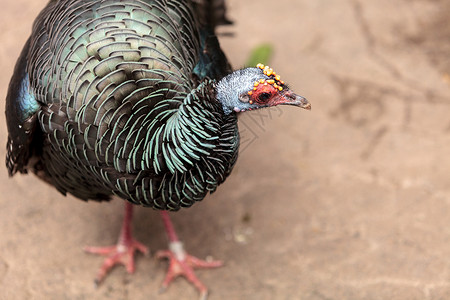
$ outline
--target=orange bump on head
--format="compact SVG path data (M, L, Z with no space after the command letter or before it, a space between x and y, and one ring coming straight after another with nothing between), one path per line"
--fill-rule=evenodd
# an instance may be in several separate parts
M256 67L262 70L265 75L271 78L266 80L262 79L259 79L261 80L255 82L253 90L249 92L249 95L253 95L253 91L257 90L258 89L260 84L263 84L264 86L271 85L276 89L280 91L284 90L283 89L282 85L285 85L284 81L282 81L280 76L271 68L270 67L263 64L259 63Z
M276 80L277 81L276 84L280 85L284 85L284 81L282 81L280 76L271 68L269 66L265 66L264 64L259 63L256 68L260 68L266 76L271 77L271 79L267 80L268 85L269 84L274 84ZM259 83L263 83L263 80L260 80ZM255 87L257 86L255 82Z

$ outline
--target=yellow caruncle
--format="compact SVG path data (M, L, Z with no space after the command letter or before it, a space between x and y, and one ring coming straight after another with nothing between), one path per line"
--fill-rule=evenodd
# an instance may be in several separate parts
M263 64L259 63L256 67L261 69L266 76L273 77L273 79L266 80L262 79L258 81L255 82L254 85L253 91L248 91L248 95L252 95L254 90L255 92L260 84L268 85L267 84L273 85L277 90L281 91L284 89L280 86L284 84L284 81L281 80L280 76L276 74L276 73L273 69L268 66L266 66Z

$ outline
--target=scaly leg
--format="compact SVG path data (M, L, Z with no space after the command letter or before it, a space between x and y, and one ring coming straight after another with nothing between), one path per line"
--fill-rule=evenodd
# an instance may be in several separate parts
M156 254L157 259L164 258L169 259L169 267L165 279L162 284L162 290L165 290L173 279L179 276L183 276L197 288L201 295L201 299L206 299L207 295L207 287L195 276L193 269L196 268L215 268L223 265L222 261L207 261L201 260L186 253L182 244L179 240L169 216L166 211L162 211L161 214L169 240L169 250L158 251Z
M125 204L125 212L122 226L117 244L113 246L105 247L84 247L85 252L107 256L97 274L95 281L97 285L103 280L108 272L118 263L125 265L126 269L129 273L133 273L135 269L134 258L134 252L139 251L145 254L148 254L148 248L133 238L131 230L131 221L133 214L133 204L127 201Z

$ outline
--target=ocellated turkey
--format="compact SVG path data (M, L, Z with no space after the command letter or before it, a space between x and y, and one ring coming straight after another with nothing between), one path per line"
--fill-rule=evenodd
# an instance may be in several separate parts
M229 23L224 14L224 1L186 0L52 0L37 17L32 32L21 53L12 76L6 101L8 136L6 162L9 174L32 172L64 194L69 193L83 200L107 201L114 195L126 200L124 222L117 245L110 247L87 247L86 251L107 256L96 278L99 283L111 267L118 263L124 263L131 273L134 269L134 254L136 250L146 253L148 249L132 237L130 224L133 204L160 209L170 239L169 250L156 254L170 259L170 268L163 284L165 288L176 275L184 275L206 296L207 289L194 274L192 267L219 267L221 262L206 262L186 254L174 230L167 212L190 206L215 190L229 175L237 159L239 144L237 113L284 104L310 109L310 105L304 98L293 93L272 69L262 65L233 72L219 45L215 32L216 25Z

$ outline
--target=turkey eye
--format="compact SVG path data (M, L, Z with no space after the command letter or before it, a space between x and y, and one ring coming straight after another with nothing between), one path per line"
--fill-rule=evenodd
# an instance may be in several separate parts
M259 100L263 102L265 102L267 100L271 97L271 94L269 93L261 93L258 97Z
M250 96L248 93L242 93L244 94L239 95L239 100L242 102L249 102Z

